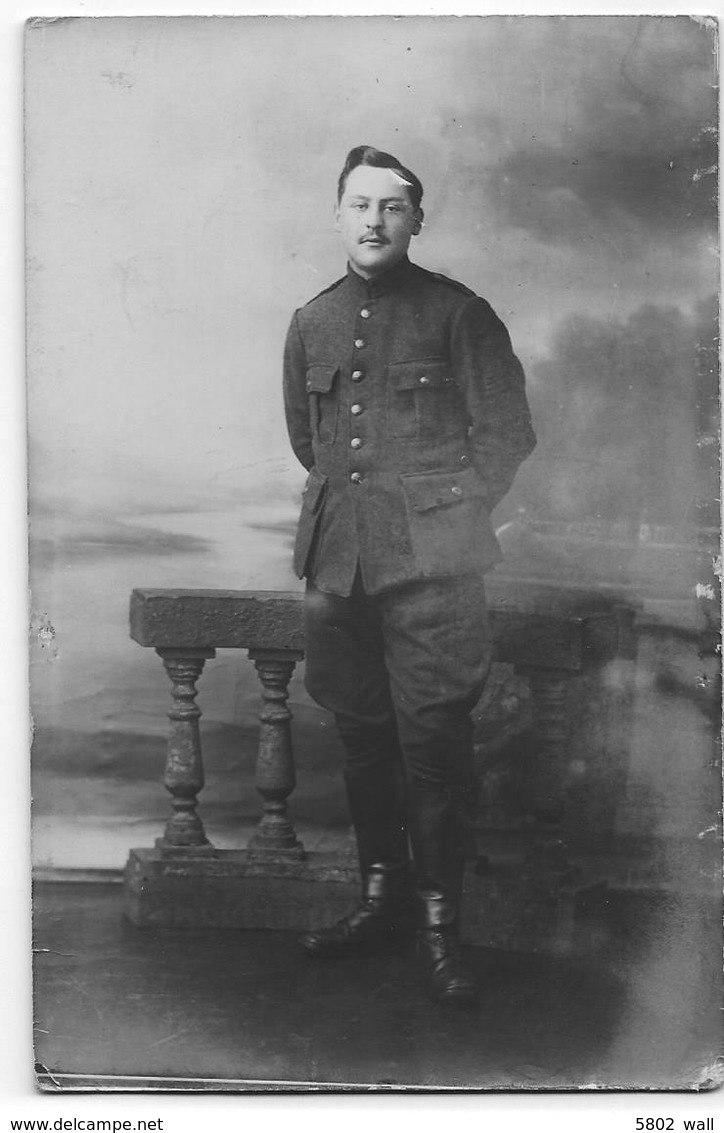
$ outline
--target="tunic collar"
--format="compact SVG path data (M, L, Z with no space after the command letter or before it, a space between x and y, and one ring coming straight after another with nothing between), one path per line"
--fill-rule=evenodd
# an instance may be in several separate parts
M347 278L354 291L363 298L373 298L399 288L409 280L414 272L414 265L405 257L388 271L381 275L369 280L362 278L349 263L347 269Z

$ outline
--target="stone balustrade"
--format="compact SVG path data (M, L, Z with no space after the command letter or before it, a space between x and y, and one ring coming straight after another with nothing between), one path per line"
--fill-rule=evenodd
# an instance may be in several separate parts
M126 877L128 915L139 924L226 924L257 927L307 927L349 903L353 872L342 863L322 861L320 855L305 853L288 811L295 780L288 688L296 663L304 658L302 597L299 593L245 591L135 589L131 597L130 635L139 645L156 650L172 682L165 783L171 795L171 813L164 833L153 849L131 851ZM557 809L556 786L568 758L570 694L578 677L630 652L633 614L628 608L594 594L519 585L491 595L490 615L497 660L507 662L529 680L533 705L538 766L546 784L546 810ZM209 841L196 807L204 779L197 685L207 659L214 657L216 649L246 649L262 684L256 786L261 798L261 815L257 830L244 850L217 850Z

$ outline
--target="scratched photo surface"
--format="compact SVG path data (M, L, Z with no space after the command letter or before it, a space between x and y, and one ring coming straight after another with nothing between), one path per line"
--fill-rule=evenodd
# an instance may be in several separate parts
M109 1089L120 1082L230 1089L361 1086L493 1089L708 1087L722 1078L718 592L718 430L716 27L693 17L546 17L158 17L35 19L26 28L27 316L31 534L36 1057L42 1087ZM332 221L337 178L349 148L362 143L392 152L423 181L425 224L410 258L482 294L505 322L523 367L539 445L492 518L506 559L487 578L502 642L475 719L478 843L464 907L466 941L484 987L479 1009L461 1014L439 1012L421 995L411 958L403 954L332 966L310 964L294 943L307 911L355 899L351 839L333 720L306 696L300 660L288 685L296 785L285 784L288 817L308 856L281 884L268 862L251 881L240 867L265 805L255 786L262 684L244 648L226 648L221 626L197 685L205 781L197 812L218 855L136 889L122 871L133 850L152 864L172 808L164 780L172 685L154 646L128 633L132 590L302 592L290 562L305 473L290 451L281 403L281 355L292 312L345 273L345 257ZM333 862L335 882L298 880L320 860ZM561 800L560 824L546 830L541 799Z

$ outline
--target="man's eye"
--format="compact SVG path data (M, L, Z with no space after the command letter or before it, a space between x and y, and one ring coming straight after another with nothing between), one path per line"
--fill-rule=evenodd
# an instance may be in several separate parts
M386 211L394 213L399 213L401 210L399 206L395 205L386 205Z
M356 203L351 206L354 210L359 211L364 211L367 206L363 203Z

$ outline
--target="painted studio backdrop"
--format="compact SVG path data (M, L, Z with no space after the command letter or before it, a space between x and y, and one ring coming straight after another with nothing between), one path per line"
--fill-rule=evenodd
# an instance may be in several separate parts
M675 887L682 860L699 883L718 807L716 597L718 486L715 31L690 17L310 17L132 18L31 20L26 35L27 275L35 817L36 870L120 870L132 845L153 845L169 809L163 778L169 683L157 656L128 638L128 603L133 587L295 590L290 550L305 475L289 450L281 408L281 353L291 312L344 273L344 256L332 225L336 183L346 152L361 142L391 151L422 178L426 225L411 247L411 259L468 284L500 313L525 368L539 445L494 518L507 557L496 578L624 596L639 625L637 661L608 671L593 707L603 715L625 677L629 694L625 741L591 767L579 751L565 770L593 830L596 799L604 809L611 853L642 838L658 874ZM208 834L220 847L242 846L261 809L253 781L260 686L246 655L221 650L199 683L207 778L201 806ZM298 785L291 801L296 828L310 847L347 823L331 721L305 697L299 665L291 687ZM530 724L526 684L498 665L477 717L486 828L515 827L515 738Z

